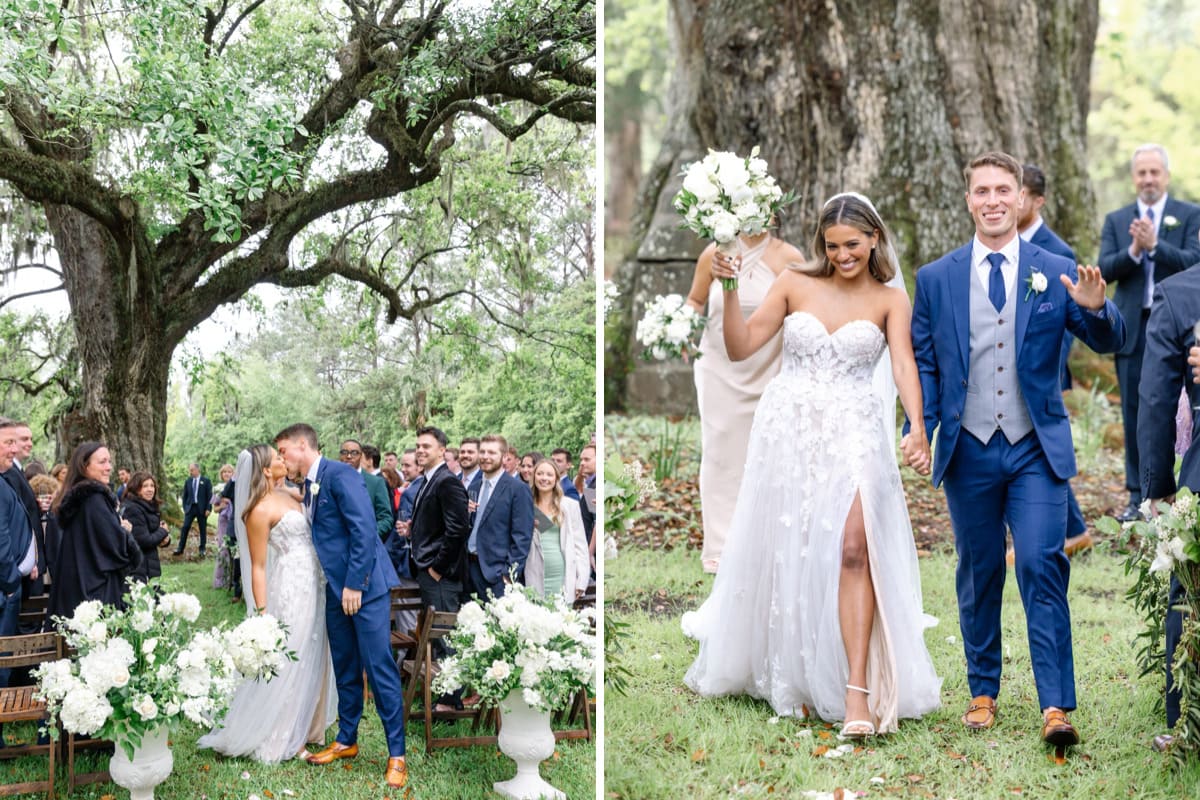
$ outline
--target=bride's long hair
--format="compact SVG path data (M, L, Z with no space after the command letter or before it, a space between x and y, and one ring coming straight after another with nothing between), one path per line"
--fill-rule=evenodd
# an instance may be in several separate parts
M871 250L868 263L869 274L881 283L888 283L898 272L898 262L889 231L871 202L863 195L851 192L836 195L828 200L822 210L811 246L814 260L801 267L802 271L820 277L828 277L834 275L835 269L826 252L825 230L835 225L847 225L853 227L867 235L878 234L876 246Z
M274 459L274 450L268 444L257 444L247 448L251 460L249 474L248 497L239 515L243 521L247 519L249 514L263 498L273 490L273 485L264 472L272 463Z

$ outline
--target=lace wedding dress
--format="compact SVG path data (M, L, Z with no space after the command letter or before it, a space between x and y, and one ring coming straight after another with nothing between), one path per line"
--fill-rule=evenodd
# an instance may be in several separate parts
M279 674L267 682L247 681L238 688L221 726L197 740L199 747L210 748L229 756L248 756L268 764L293 758L307 742L324 743L324 732L336 718L336 693L325 625L325 578L312 543L309 524L302 510L288 510L269 532L266 611L288 626L288 647L296 652L297 661L285 663ZM243 584L248 603L253 608L252 586L247 575Z
M856 492L861 496L877 610L870 641L868 669L869 705L880 734L895 730L899 717L916 718L938 707L941 680L935 675L922 632L934 620L923 614L916 552L896 459L892 427L872 386L873 372L887 345L882 331L869 320L855 320L830 333L814 315L796 311L784 320L783 369L762 394L750 434L745 471L732 521L731 534L710 596L698 611L683 615L684 632L700 641L700 652L684 679L700 695L746 694L767 700L779 715L801 716L803 705L824 720L843 720L848 669L838 617L838 588L843 528Z

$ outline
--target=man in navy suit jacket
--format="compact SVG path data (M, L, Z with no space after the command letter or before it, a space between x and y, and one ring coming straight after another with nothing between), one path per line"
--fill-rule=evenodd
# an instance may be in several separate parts
M1069 419L1060 393L1059 368L1063 330L1069 329L1097 352L1113 352L1124 343L1125 327L1113 303L1104 297L1104 281L1095 267L1079 266L1019 239L1016 228L1022 198L1020 164L1008 154L995 152L975 157L965 169L966 203L976 225L972 242L917 270L911 338L922 387L926 435L938 435L933 467L934 485L944 484L958 556L956 585L971 701L962 719L968 729L988 729L995 721L1003 651L1000 637L1006 527L1012 530L1019 590L1026 613L1029 647L1043 721L1041 739L1057 747L1078 744L1079 736L1065 714L1076 707L1070 620L1067 597L1070 563L1063 551L1066 523L1066 486L1076 469ZM910 465L922 450L906 427L901 446Z
M21 600L21 562L28 552L33 535L26 509L21 499L6 481L0 480L0 636L11 636L17 633ZM11 468L20 448L18 433L18 423L5 419L0 419L0 473ZM10 670L0 670L0 687L7 687Z
M207 517L212 498L212 488L211 481L201 474L201 470L198 464L193 463L189 465L189 477L185 482L180 498L184 513L178 545L174 551L175 555L182 555L193 520L197 523L199 531L199 555L203 557L206 551Z
M480 470L482 478L468 542L469 573L474 591L479 598L486 601L488 591L495 597L503 596L511 569L515 568L517 579L521 578L533 535L533 500L531 490L523 481L504 472L502 462L508 442L500 435L482 436L479 447Z
M1193 411L1193 433L1182 461L1178 484L1200 493L1200 424L1195 411L1200 401L1200 387L1188 379L1187 361L1189 349L1195 350L1197 343L1193 326L1200 317L1200 270L1189 269L1168 278L1156 287L1146 331L1146 340L1139 393L1138 438L1137 444L1143 496L1153 502L1174 497L1177 487L1174 471L1176 430L1175 413L1181 390L1186 388ZM1183 618L1180 612L1171 610L1166 617L1166 715L1168 728L1174 727L1180 716L1180 692L1174 684L1172 663L1182 631ZM1183 586L1172 577L1169 600L1171 608L1185 603ZM1160 749L1171 740L1160 735L1154 742Z
M1126 486L1129 492L1129 505L1117 519L1125 521L1137 518L1142 495L1137 442L1138 400L1147 322L1151 309L1155 284L1200 262L1200 207L1171 198L1166 194L1170 179L1168 154L1159 144L1145 144L1135 149L1132 160L1132 177L1137 196L1136 201L1107 215L1103 225L1099 264L1105 281L1117 283L1113 299L1128 325L1128 337L1115 358L1124 428Z

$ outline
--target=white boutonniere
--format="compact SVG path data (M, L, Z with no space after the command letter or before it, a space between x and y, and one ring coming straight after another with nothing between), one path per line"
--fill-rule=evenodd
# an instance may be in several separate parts
M1046 276L1041 271L1035 270L1026 280L1027 286L1027 290L1023 301L1028 301L1032 294L1039 294L1043 292L1047 289L1048 284Z
M1172 215L1165 215L1162 221L1163 226L1167 231L1178 227L1180 223L1178 219Z
M319 492L320 488L320 484L314 480L310 485L310 496L315 498Z

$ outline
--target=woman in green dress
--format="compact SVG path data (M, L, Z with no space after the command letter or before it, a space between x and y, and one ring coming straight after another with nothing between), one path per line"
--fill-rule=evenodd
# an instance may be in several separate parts
M584 594L591 576L586 537L578 501L564 497L554 463L544 459L535 464L532 476L534 503L534 533L524 572L526 585L537 590L546 598L557 594L570 603Z

